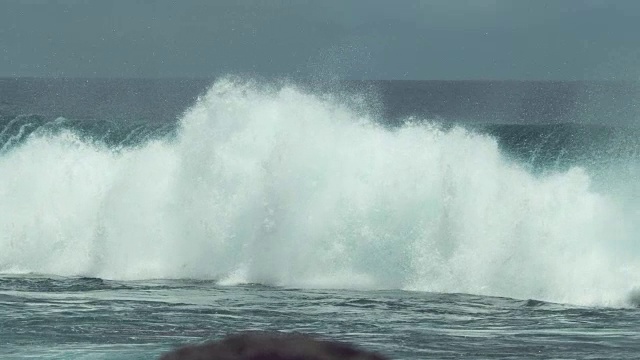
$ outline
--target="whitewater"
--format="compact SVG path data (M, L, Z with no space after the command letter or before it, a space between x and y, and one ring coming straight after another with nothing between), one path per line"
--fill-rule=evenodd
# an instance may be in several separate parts
M580 305L621 306L637 305L640 282L640 248L638 244L640 203L632 185L596 186L588 167L577 164L561 170L539 173L504 152L495 137L460 125L446 127L433 121L407 120L403 126L390 128L380 124L377 112L366 112L365 100L328 93L318 94L288 83L271 84L228 78L217 81L183 114L173 135L151 137L131 146L112 146L70 129L35 131L18 144L4 147L0 157L0 273L99 278L120 281L159 279L209 279L220 285L254 284L309 289L399 290L435 293L458 293L528 299Z

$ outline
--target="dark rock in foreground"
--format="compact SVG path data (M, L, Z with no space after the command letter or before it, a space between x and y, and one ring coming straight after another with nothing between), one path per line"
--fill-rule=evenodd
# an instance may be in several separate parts
M186 346L161 356L160 360L301 360L335 360L339 359L360 360L386 360L381 355L361 350L347 344L343 343L315 339L307 335L299 334L273 333L242 333L244 334L231 335L219 341L211 342L201 345Z

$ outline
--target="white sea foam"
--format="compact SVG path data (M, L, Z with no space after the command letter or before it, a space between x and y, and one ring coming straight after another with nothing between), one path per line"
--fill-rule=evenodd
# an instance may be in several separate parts
M502 155L495 139L458 128L445 131L433 125L408 125L392 131L378 126L365 115L327 97L313 96L293 86L268 87L231 79L218 81L184 116L176 139L151 141L134 148L114 150L84 141L68 131L53 135L33 135L21 145L0 156L0 272L32 272L70 276L82 275L115 279L192 278L217 279L226 284L253 282L288 286L411 290L472 293L584 304L620 305L640 282L640 252L627 246L638 241L634 225L640 216L636 207L622 206L605 192L592 191L588 171L578 167L553 175L535 176Z

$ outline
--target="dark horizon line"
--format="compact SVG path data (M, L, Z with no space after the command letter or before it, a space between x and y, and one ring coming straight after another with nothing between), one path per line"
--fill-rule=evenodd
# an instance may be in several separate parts
M640 83L640 79L636 80L630 79L625 80L615 79L501 79L483 78L461 79L352 79L346 78L344 79L329 79L328 82L431 82L445 82L449 83L462 82L481 82L524 83ZM208 76L197 77L193 76L178 76L148 77L141 76L129 77L83 76L4 76L0 75L0 80L73 80L84 81L125 80L136 80L140 81L161 80L170 80L183 81L190 80L213 81L227 77L236 78L250 78L247 76L238 75ZM253 79L264 80L313 82L322 83L323 81L313 77L303 78L295 78L283 76L254 76Z

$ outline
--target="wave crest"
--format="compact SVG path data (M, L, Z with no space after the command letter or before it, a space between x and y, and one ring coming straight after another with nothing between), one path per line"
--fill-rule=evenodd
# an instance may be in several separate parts
M506 159L494 137L455 127L446 130L430 123L408 125L392 130L376 124L370 117L330 98L312 95L290 85L275 87L228 79L218 81L183 117L175 136L149 139L135 147L115 149L91 142L68 131L32 136L0 158L0 272L29 272L114 279L185 278L220 279L223 283L256 282L287 286L394 289L472 293L584 304L623 304L630 290L640 282L640 264L633 225L640 211L621 205L607 193L593 191L588 170L578 167L545 175L534 175L517 162Z

